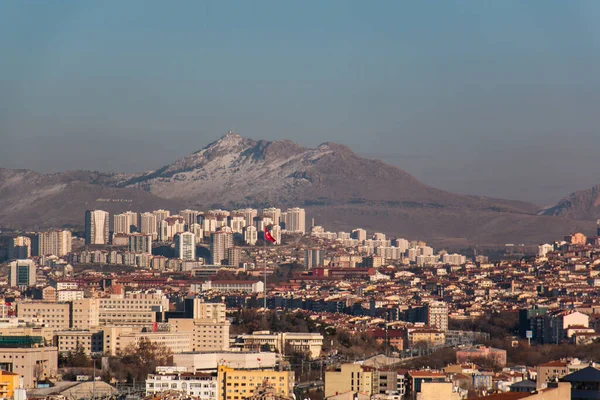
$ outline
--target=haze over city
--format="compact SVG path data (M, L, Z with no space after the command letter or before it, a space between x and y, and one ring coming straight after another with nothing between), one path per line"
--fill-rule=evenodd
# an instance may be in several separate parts
M150 1L5 3L0 4L0 76L0 123L2 168L29 168L41 172L83 169L122 172L139 172L158 168L201 148L231 129L248 137L271 140L289 139L309 148L327 140L346 144L359 154L397 165L431 186L455 192L525 200L548 206L572 191L597 185L599 134L599 26L600 4L596 2L430 2L359 1L297 2L179 2L175 4Z

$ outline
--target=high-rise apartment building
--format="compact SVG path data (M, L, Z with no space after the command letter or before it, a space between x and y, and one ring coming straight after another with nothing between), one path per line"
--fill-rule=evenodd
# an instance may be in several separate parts
M280 226L278 225L272 225L269 230L270 230L271 236L277 241L273 244L281 244L281 233L282 231Z
M128 248L130 252L135 253L143 253L152 254L152 247L153 239L151 234L134 233L128 236Z
M245 209L241 209L233 211L232 214L238 214L243 215L245 221L244 226L248 226L253 224L254 217L255 218L258 214L258 209L247 208Z
M236 213L232 213L232 214L229 219L229 226L235 234L236 233L243 233L243 230L246 225L247 227L246 220L243 214Z
M444 302L433 301L433 302L426 303L425 308L426 318L427 324L431 327L438 329L444 332L448 330L448 304Z
M158 239L158 229L157 218L155 214L146 212L140 215L140 232L143 234L148 234L152 235L153 240Z
M281 223L281 215L282 213L280 209L276 208L272 207L274 208L267 208L263 209L262 214L263 216L271 218L271 219L275 225L280 225Z
M238 247L232 247L227 250L227 253L228 265L237 267L240 265L241 261L241 249Z
M179 216L170 216L159 222L159 228L158 237L159 241L165 242L172 241L177 233L181 233L185 231L185 221L183 217Z
M75 300L72 303L72 328L79 330L88 330L92 328L100 326L99 319L99 299L95 298L84 298Z
M300 208L289 208L282 216L284 219L284 229L289 232L300 233L304 234L306 231L305 227L306 225L306 219L305 210Z
M23 236L19 236L14 238L10 240L9 255L9 259L13 260L18 259L28 259L31 255L32 246L31 239L28 237Z
M363 229L359 228L354 230L351 232L351 238L354 239L358 240L361 242L366 240L367 238L367 231Z
M134 212L129 211L121 214L117 214L113 216L113 233L116 234L125 233L127 234L138 231L138 214Z
M222 264L227 257L227 250L233 246L233 234L229 232L221 231L211 233L210 246L212 264Z
M324 262L325 254L324 250L320 249L306 249L305 252L305 268L309 270L315 268L322 267Z
M201 298L185 299L185 304L186 312L189 312L189 318L169 318L169 324L174 332L190 332L192 336L192 351L214 351L227 350L229 347L229 330L230 324L226 317L226 307L224 303L205 303Z
M25 287L34 286L36 283L36 263L32 260L15 260L10 263L9 276L9 282L11 287Z
M184 232L175 235L174 239L177 258L181 260L188 261L192 261L196 260L196 238L194 233L188 232Z
M255 226L249 225L251 226L246 226L244 229L244 240L246 244L253 246L255 245L258 239L258 234L257 229Z
M191 226L194 224L198 223L198 216L202 213L199 211L186 209L179 212L179 215L184 218L185 228L188 232L189 231Z
M99 244L101 245L108 244L109 240L109 213L101 210L86 210L85 225L85 241L86 245Z
M71 252L72 248L72 235L70 231L64 230L54 230L46 232L37 232L32 242L33 256L40 256L53 255L61 257Z
M159 225L161 221L165 219L171 215L170 211L161 209L159 210L152 211L156 218L156 227L157 233L159 230Z

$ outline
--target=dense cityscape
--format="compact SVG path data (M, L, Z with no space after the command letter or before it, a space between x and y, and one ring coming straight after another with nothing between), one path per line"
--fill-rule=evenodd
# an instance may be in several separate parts
M113 215L101 210L90 210L82 217L84 230L57 230L6 234L1 256L6 260L0 311L0 383L5 397L99 397L124 396L240 400L248 398L375 399L383 400L501 398L565 399L597 391L596 359L600 354L600 302L598 298L600 239L575 232L553 243L540 244L537 255L506 256L494 261L475 253L473 257L435 249L418 240L395 238L358 228L348 232L330 232L307 217L304 208L235 210L127 212Z

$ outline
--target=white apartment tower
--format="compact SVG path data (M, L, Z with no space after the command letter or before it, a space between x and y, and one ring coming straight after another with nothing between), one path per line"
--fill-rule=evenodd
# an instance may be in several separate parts
M302 233L303 235L306 231L306 219L305 210L300 208L290 208L281 216L284 218L285 230L289 232Z
M42 232L38 232L35 237L32 244L33 254L35 256L55 255L56 256L61 257L71 252L72 246L72 235L70 231L64 230L52 230L54 231Z
M426 313L427 324L431 327L444 331L448 331L448 304L444 302L434 301L435 302L430 302L425 305Z
M156 226L157 232L159 229L159 225L161 221L165 219L171 215L170 211L161 209L158 210L152 211L156 218Z
M198 223L198 216L201 214L200 211L185 209L187 210L184 210L180 211L179 215L183 217L185 222L185 226L186 230L191 231L190 227L194 224Z
M359 228L354 230L351 232L351 238L354 239L358 240L361 242L365 241L367 238L367 231L363 229Z
M190 232L184 232L182 233L176 234L174 238L177 257L182 260L187 261L192 261L196 260L196 238L194 233Z
M235 234L236 233L243 233L244 227L247 227L245 215L239 213L235 213L230 216L229 221L229 226Z
M128 247L130 252L138 254L141 253L151 254L152 250L153 238L151 234L136 233L129 235L128 240Z
M109 213L101 210L86 210L85 227L85 241L86 245L97 244L103 245L108 244L109 238Z
M270 217L273 222L273 224L280 225L281 221L281 214L282 214L280 209L272 207L273 208L267 208L263 209L262 215L266 217Z
M246 226L244 229L244 240L246 244L253 246L255 245L258 239L258 234L257 230L255 226L249 225L251 226Z
M119 234L123 233L127 234L138 231L138 214L134 212L129 211L121 214L117 214L113 216L113 234Z
M211 233L210 246L211 255L212 259L212 264L221 264L227 257L227 250L233 246L233 234L229 232L221 231Z
M158 237L158 232L157 225L158 227L156 216L154 213L149 213L148 212L140 214L140 232L143 234L147 234L152 235L153 240L156 240Z

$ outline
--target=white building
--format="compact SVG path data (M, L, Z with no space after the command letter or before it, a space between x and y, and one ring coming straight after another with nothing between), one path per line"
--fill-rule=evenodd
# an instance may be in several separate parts
M149 396L165 391L176 391L199 400L218 400L218 375L202 373L174 373L172 374L149 374L146 379L146 395Z
M196 260L196 238L194 233L188 232L184 232L175 235L175 247L178 258L182 260L188 261L192 261Z
M200 352L173 354L173 365L179 368L184 368L189 372L213 372L217 371L218 365L223 364L232 368L245 368L249 369L262 368L273 368L277 365L278 359L277 353L271 352L226 351L212 351L208 352Z
M354 229L351 233L351 238L354 239L358 240L361 242L362 242L367 239L367 231L363 229L359 228L358 229Z
M158 227L157 218L155 214L146 212L140 215L140 229L139 229L142 234L147 234L152 235L153 240L158 239Z
M554 246L550 244L541 244L538 248L538 256L541 257L546 257L546 255L550 252L554 251Z
M298 333L294 332L272 333L268 331L258 331L251 334L247 334L239 335L236 340L240 343L243 350L252 350L256 351L266 345L270 347L271 351L275 351L285 355L292 351L306 353L310 356L311 359L315 359L320 356L323 344L323 336L318 333Z
M101 210L86 210L85 227L85 241L86 245L95 244L99 244L101 245L108 244L109 238L109 213Z
M257 229L255 226L251 225L250 226L246 226L244 229L244 240L246 244L253 246L255 245L258 239L258 234Z
M128 234L137 231L138 223L138 214L134 212L129 211L121 214L117 214L113 216L113 233L116 234L123 233Z
M10 263L9 276L9 282L11 287L23 287L34 286L36 283L36 263L32 260L15 260Z
M261 281L252 281L230 280L222 280L220 281L208 281L202 284L202 290L205 291L211 290L221 292L237 292L256 293L260 293L264 292L264 283Z
M442 257L442 263L452 265L461 265L466 263L466 256L454 253L455 254L444 254Z
M300 233L304 234L306 231L306 219L305 210L301 208L291 208L281 215L284 221L285 230L289 232Z

